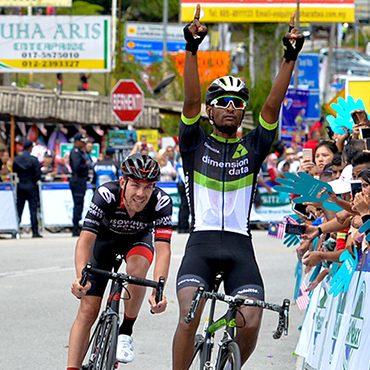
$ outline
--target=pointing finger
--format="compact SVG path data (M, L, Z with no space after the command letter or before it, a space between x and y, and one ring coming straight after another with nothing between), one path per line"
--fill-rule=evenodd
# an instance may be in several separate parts
M291 16L290 22L289 25L291 28L294 28L295 22L295 12L293 12Z
M200 15L200 11L201 9L200 4L197 4L196 10L195 13L194 19L198 19L199 21Z

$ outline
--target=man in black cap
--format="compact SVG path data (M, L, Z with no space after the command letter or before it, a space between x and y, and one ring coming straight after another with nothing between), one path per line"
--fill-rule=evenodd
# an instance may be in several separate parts
M87 137L80 133L76 133L73 138L74 143L74 147L71 151L70 156L70 164L72 171L72 176L70 179L70 186L74 203L73 216L73 229L72 236L79 236L81 229L79 225L79 222L81 219L83 208L84 198L86 190L86 183L88 176L89 168L86 162L86 157L84 151L85 146L88 139Z
M41 165L35 156L30 155L33 146L33 142L27 139L23 144L24 153L18 156L14 159L13 168L13 172L17 173L19 180L17 188L17 206L19 221L20 222L26 200L27 202L28 200L31 219L33 238L39 238L43 236L39 234L38 228L37 211L38 199L39 199L37 182L41 177Z

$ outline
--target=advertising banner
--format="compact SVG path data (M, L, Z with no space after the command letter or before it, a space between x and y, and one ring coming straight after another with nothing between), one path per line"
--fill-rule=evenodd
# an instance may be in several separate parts
M49 6L60 7L71 7L72 5L72 0L0 0L0 7L26 7L30 6L35 7L45 7Z
M210 23L226 22L231 23L261 22L276 22L280 23L289 22L292 13L296 11L296 0L203 0L201 3L202 13L200 18L201 22ZM355 19L355 13L354 0L344 0L340 1L334 0L302 0L300 3L300 22L344 22L353 23ZM181 18L183 22L189 22L193 20L197 3L193 0L181 0Z
M292 138L293 134L298 134L304 137L305 133L306 125L305 121L308 101L309 95L309 89L306 90L289 88L285 98L282 105L282 108L280 124L280 139L284 141L288 144L292 143Z
M164 32L164 26L161 24L137 22L127 22L125 25L125 38L124 49L127 54L139 62L148 64L162 61L163 57L164 43L163 44ZM167 44L167 52L174 52L185 51L186 42L183 35L183 25L168 24L166 28Z
M319 295L318 303L314 305L314 314L306 315L302 330L302 335L308 328L312 328L312 336L301 338L295 352L305 358L307 368L320 370L339 369L345 370L356 369L369 369L368 347L370 343L369 335L370 327L370 315L368 309L370 302L369 286L370 282L370 258L366 252L359 260L358 265L350 283L348 290L345 294L341 293L336 297L332 297L328 292L328 282L327 277L315 290L312 297ZM312 309L313 302L310 302L309 310ZM302 350L304 343L306 350Z
M357 101L358 99L362 99L365 105L367 112L370 112L370 98L369 100L370 92L370 78L366 77L351 77L346 80L346 85L345 89L346 97L351 96ZM336 112L335 115L336 117Z
M15 202L14 192L14 188L12 184L7 183L0 184L0 205L1 203L0 211L0 231L14 231L18 230L18 219L16 207Z
M68 183L46 183L41 185L42 220L43 226L74 226L72 221L74 204L71 191ZM88 188L85 194L82 216L83 217L82 222L89 208L91 200L93 195L93 191L90 184L87 184Z
M201 83L208 83L214 80L219 77L224 76L229 74L230 64L230 52L215 51L210 52L197 52L198 60L199 75L200 77ZM183 75L185 60L185 52L173 57L177 69L181 76Z
M267 223L272 222L282 222L284 218L287 214L291 213L291 201L290 197L288 193L279 192L275 191L271 194L268 193L266 189L262 187L257 187L260 194L262 204L257 207L254 203L251 210L250 219L251 222L263 222ZM271 183L267 183L271 186L274 185Z
M0 49L7 52L0 55L0 72L33 72L37 73L48 72L84 72L88 71L99 72L111 72L111 54L110 50L111 36L110 18L102 16L0 16Z
M298 87L301 85L308 86L309 94L306 113L304 118L311 119L319 119L321 114L320 109L321 108L320 101L319 71L320 69L319 54L300 54L298 61L298 67L299 71L298 76ZM294 86L294 74L293 74L290 85Z

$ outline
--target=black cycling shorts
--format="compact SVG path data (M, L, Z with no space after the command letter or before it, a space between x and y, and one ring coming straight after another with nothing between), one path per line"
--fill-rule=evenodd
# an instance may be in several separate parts
M184 256L177 277L177 291L188 286L192 286L197 287L200 283L205 284L207 290L213 289L214 283L214 279L217 273L224 272L223 279L225 293L229 295L243 294L253 298L264 300L264 290L262 278L256 261L252 244L250 237L240 234L223 231L199 231L191 234L188 240Z
M120 239L104 240L97 238L91 252L91 259L92 267L109 271L111 271L116 261L116 254L122 254L126 262L131 255L141 255L148 259L149 263L152 262L154 254L154 236L151 230L143 234L130 236L126 236L125 239ZM89 275L89 280L92 284L91 288L86 295L103 297L108 280L108 278L92 275Z

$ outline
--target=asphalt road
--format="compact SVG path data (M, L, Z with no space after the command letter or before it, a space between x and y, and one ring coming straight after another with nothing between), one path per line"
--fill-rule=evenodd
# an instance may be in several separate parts
M27 370L66 369L69 331L75 317L79 301L70 294L70 285L75 276L73 259L76 239L67 234L55 234L45 233L43 239L33 239L24 234L20 240L4 238L0 240L0 311L1 315L0 336L0 370ZM172 247L172 261L170 273L165 293L169 301L168 310L161 315L152 316L149 312L149 305L145 302L134 329L134 339L136 358L131 365L119 365L119 369L148 369L153 368L161 370L171 369L171 344L178 317L178 311L175 292L175 283L176 273L182 256L187 235L174 233ZM295 281L294 272L296 261L294 250L283 246L282 241L267 237L267 231L253 231L253 238L257 257L265 283L267 302L281 303L284 297L292 300ZM265 369L290 370L298 368L297 357L292 355L299 337L298 327L302 324L304 314L294 304L291 308L290 329L289 336L277 341L272 339L272 334L277 324L277 314L265 312L257 348L243 369L258 370Z

